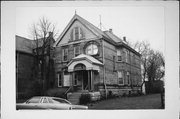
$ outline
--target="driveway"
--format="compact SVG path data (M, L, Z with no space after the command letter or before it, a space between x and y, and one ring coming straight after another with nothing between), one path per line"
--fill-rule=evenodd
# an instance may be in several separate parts
M103 109L101 110L106 109L162 109L161 106L161 95L159 94L152 94L150 95L146 95L134 97L119 97L119 98L103 100L99 102L92 104L89 106L89 109Z

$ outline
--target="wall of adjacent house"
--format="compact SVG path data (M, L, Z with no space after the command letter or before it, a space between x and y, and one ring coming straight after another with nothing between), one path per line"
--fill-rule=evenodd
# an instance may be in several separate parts
M18 52L16 52L16 73L17 89L18 91L16 92L20 94L18 95L25 94L25 96L27 92L28 94L28 88L30 88L31 84L34 79L33 80L34 72L33 74L34 62L34 57L30 54Z

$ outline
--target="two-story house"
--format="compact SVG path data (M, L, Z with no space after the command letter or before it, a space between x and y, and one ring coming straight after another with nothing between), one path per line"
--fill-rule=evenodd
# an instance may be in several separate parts
M38 40L38 47L37 45L37 41L29 39L17 35L15 36L16 46L16 95L17 101L22 98L26 98L30 97L34 95L38 95L40 94L43 87L47 89L55 87L54 86L54 65L52 57L52 50L48 49L51 48L52 48L53 43L55 42L53 38L50 37L52 36L48 36L49 39L47 43L49 47L45 48L46 52L44 57L46 60L46 66L50 66L46 69L49 69L49 77L47 77L46 82L42 80L40 66L41 68L41 63L37 61L37 49L40 51L43 44L42 39ZM39 59L41 58L41 54L39 52ZM50 52L51 50L51 54Z
M101 94L103 96L111 91L112 94L120 95L131 92L136 91L140 89L141 79L141 74L140 59L141 55L129 46L128 46L126 42L122 39L113 34L112 29L108 31L103 31L98 28L86 20L79 16L80 15L75 14L63 31L62 33L56 41L54 45L55 49L55 62L56 82L56 86L63 89L68 87L70 92L87 91L99 91Z

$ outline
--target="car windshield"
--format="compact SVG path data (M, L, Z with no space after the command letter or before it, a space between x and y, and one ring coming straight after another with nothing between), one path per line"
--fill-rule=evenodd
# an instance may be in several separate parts
M30 99L25 103L39 103L41 98L42 97L34 97Z
M53 103L60 103L71 104L67 101L62 99L54 98L52 100Z

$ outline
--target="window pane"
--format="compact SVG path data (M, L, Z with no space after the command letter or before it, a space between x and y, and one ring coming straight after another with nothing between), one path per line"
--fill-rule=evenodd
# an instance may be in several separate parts
M53 103L61 103L70 104L66 101L61 99L53 98Z
M48 103L47 99L45 98L44 97L43 103Z
M79 31L78 27L75 27L75 40L78 40L79 38Z

